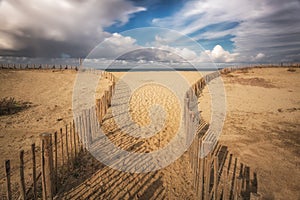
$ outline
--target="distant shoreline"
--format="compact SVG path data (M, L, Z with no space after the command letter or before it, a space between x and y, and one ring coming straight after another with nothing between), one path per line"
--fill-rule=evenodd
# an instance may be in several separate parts
M300 64L292 64L290 65L257 65L249 66L245 65L237 66L217 66L216 68L208 67L169 67L164 68L162 67L144 67L146 68L138 67L111 67L105 68L97 67L93 68L89 67L85 67L83 70L98 70L112 72L145 72L158 71L156 72L163 71L167 72L170 71L208 71L212 72L228 68L238 68L242 69L247 68L300 68ZM5 65L0 65L0 70L25 70L23 71L30 70L77 70L82 70L80 66L62 65L55 65L51 66L37 65L31 64L33 65L23 65L23 66L16 64L9 64Z
M104 70L110 72L126 72L131 71L135 72L158 71L216 71L224 68L203 68L199 69L195 68L130 68L108 68L106 69L96 69L99 70Z

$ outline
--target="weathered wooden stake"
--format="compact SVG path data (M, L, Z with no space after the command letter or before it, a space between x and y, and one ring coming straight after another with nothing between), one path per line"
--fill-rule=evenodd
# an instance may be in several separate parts
M241 194L242 188L242 177L238 177L237 180L237 191L236 189L237 193L237 198L238 200L242 198L241 197L242 193Z
M72 123L73 129L73 135L74 139L73 137L74 145L74 151L75 157L73 158L76 158L77 154L76 138L76 135L78 135L77 130L75 127L75 123L73 119Z
M44 133L40 135L41 141L41 158L42 178L42 189L43 199L46 200L52 200L53 198L53 176L52 161L53 163L51 141L52 135L48 133Z
M217 200L218 198L218 156L214 156L214 199Z
M69 170L70 168L70 164L69 166L70 162L69 154L69 150L68 145L69 147L68 138L68 125L66 124L65 128L65 132L66 136L65 134L66 147L67 161L67 166Z
M203 199L203 189L204 173L204 158L201 157L200 160L200 176L199 191L199 195L200 193L199 198L201 200Z
M20 187L21 185L20 189L21 197L23 200L26 200L26 190L25 185L24 170L24 150L21 150L20 153Z
M105 115L105 96L102 96L100 100L100 106L101 104L100 108L101 110L100 109L101 115L101 119L100 123L102 123Z
M62 167L64 164L64 148L63 141L64 141L62 128L60 128L61 142L61 151L62 163Z
M83 152L83 126L82 117L80 114L78 118L79 124L78 122L79 128L78 132L79 131L77 135L78 139L78 143L80 147L80 151ZM79 137L80 134L80 139Z
M58 175L58 152L57 137L57 132L55 132L54 135L54 143L55 149L54 160L55 158L54 162L55 160L54 167L54 184L55 182L54 193L58 192L57 191Z
M92 143L92 126L91 122L92 122L91 114L92 110L90 109L88 109L88 119L87 117L88 122L87 120L88 124L87 122L88 127L88 131L87 135L88 133L87 137L88 141L88 145L89 147Z
M205 160L206 160L206 164L205 168L206 166L205 174L206 172L205 188L204 193L205 191L205 197L204 195L205 200L209 200L210 188L210 179L211 165L210 158L208 154Z
M69 127L70 139L70 148L71 160L71 164L72 164L74 160L73 151L74 150L73 147L73 129L71 121L69 125L70 129Z
M83 124L84 125L83 128L84 128L82 140L83 140L84 148L88 149L88 142L87 138L88 130L88 114L87 110L83 110L83 114L82 118Z
M8 200L12 200L11 184L10 177L11 173L9 172L11 172L10 169L11 171L10 164L10 160L6 160L5 163L5 168L6 178L7 194L7 198Z
M223 172L223 178L224 176L223 181L223 195L222 200L228 200L228 175L226 167L224 167Z
M37 183L36 176L36 163L35 148L35 144L34 142L31 146L32 156L32 168L33 184L33 198L34 200L37 199L37 185L36 181Z

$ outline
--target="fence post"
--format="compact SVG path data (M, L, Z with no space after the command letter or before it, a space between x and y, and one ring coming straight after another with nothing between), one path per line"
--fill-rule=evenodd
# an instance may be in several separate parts
M205 168L206 166L206 170L205 174L206 172L205 188L205 194L204 198L207 200L209 200L210 192L210 185L211 169L211 157L210 152L206 157L206 164Z
M61 153L62 163L62 167L64 164L64 152L63 139L63 133L62 128L60 128L61 142Z
M8 200L12 200L11 186L10 177L10 160L6 160L5 163L5 169L6 177L7 193L7 198Z
M79 148L80 148L79 153L80 151L83 152L83 124L84 126L82 119L82 115L79 115L78 120L78 127L79 127L77 136L78 140ZM79 136L80 134L80 138Z
M92 109L88 109L88 119L87 117L88 123L87 122L88 127L88 131L87 135L88 133L87 137L88 145L89 147L92 143L92 119L91 115Z
M73 119L72 123L73 131L73 135L74 139L73 137L74 145L74 157L76 160L77 153L76 140L77 128L76 130L74 119Z
M242 189L242 177L239 176L237 179L237 199L242 199L242 195L241 197L242 193L241 195Z
M99 122L101 121L101 117L100 114L101 110L101 106L100 99L97 99L96 102L96 106L97 110L96 115Z
M67 123L65 127L66 139L65 137L66 141L66 145L65 143L66 147L67 161L67 166L69 170L70 168L69 163L70 165L69 153L68 144L69 146L68 141L68 127Z
M26 190L25 186L24 171L24 150L21 150L20 153L20 186L21 184L20 190L21 190L20 192L23 200L26 200Z
M82 122L81 122L83 126L82 127L82 140L81 138L83 146L84 150L87 150L88 149L87 142L87 129L88 131L87 126L87 110L83 110L82 116L81 119Z
M100 124L102 124L104 117L105 113L104 112L105 107L104 104L104 98L106 97L102 96L100 100L100 122L99 120Z
M200 176L199 191L199 195L200 193L199 199L202 200L203 198L203 189L204 173L204 169L205 171L204 166L204 158L202 157L200 157Z
M110 101L109 103L110 100L109 93L109 91L107 90L105 90L106 102L106 108L108 109Z
M218 198L218 156L215 156L214 159L214 199L217 200Z
M52 186L53 186L52 182L53 176L52 161L53 163L52 157L53 153L52 155L51 139L52 135L48 133L43 133L40 135L41 141L41 157L42 181L42 191L43 199L46 200L52 200L53 198L53 190Z
M55 185L54 190L55 194L57 192L57 188L58 176L58 152L57 137L57 132L55 132L54 135L54 141L55 151L54 158L55 156L54 172L55 173L54 176L54 181Z
M224 200L228 200L228 175L226 167L224 167L223 172L224 175L223 178L224 176L223 181L223 195L222 199Z
M190 121L189 116L189 100L190 99L186 98L184 100L184 121L186 136L186 145L188 145L189 137L189 119Z
M37 199L37 192L36 177L36 164L35 149L35 144L34 142L31 146L32 156L32 165L33 181L33 199Z
M73 132L73 129L71 121L69 124L70 142L69 140L70 146L71 161L71 165L72 165L74 160L73 153L73 134L72 136Z
M110 94L109 101L109 105L110 107L112 102L113 90L112 85L110 85L109 88L109 96Z

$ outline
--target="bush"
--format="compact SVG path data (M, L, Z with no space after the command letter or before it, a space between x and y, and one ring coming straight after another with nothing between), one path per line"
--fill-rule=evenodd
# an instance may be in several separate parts
M26 102L16 101L15 98L11 97L6 97L1 99L0 100L0 115L9 115L14 114L30 107L31 105L31 103L30 102Z
M296 72L296 69L292 68L288 68L288 70L286 71L292 72Z

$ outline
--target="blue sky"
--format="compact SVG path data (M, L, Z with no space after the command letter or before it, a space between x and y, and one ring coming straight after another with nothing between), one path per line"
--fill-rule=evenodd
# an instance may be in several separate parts
M186 1L178 0L171 0L169 1L165 0L157 1L159 0L148 1L138 0L136 1L132 1L135 5L145 7L147 10L133 14L128 23L124 24L125 25L120 25L120 23L113 24L112 26L108 27L105 28L106 31L111 32L120 32L125 31L131 29L144 27L153 26L152 21L155 18L161 18L169 16L179 11Z
M177 1L175 0L171 1L163 0L161 1L132 1L139 6L143 6L147 7L147 11L140 12L135 14L130 18L129 22L125 24L117 23L105 28L104 30L113 33L118 32L118 33L126 31L135 28L152 27L156 25L152 23L153 19L168 17L173 15L181 9L187 1ZM195 39L200 44L206 49L212 49L218 44L222 46L229 51L233 50L234 46L233 41L229 40L235 36L229 34L223 37L211 40L209 39ZM215 32L222 31L234 28L239 25L239 22L221 22L223 23L212 24L186 35L192 38L202 33L206 32L211 31ZM186 24L190 23L194 20L186 21ZM168 28L172 29L172 27L164 26L164 28Z
M232 0L228 2L221 0L195 0L191 1L175 0L105 0L98 1L92 0L81 1L67 0L54 0L50 1L40 0L16 1L0 0L0 61L4 61L9 57L14 57L18 60L29 58L75 58L88 56L92 50L104 41L101 48L97 50L99 58L103 60L113 58L130 50L135 50L141 48L157 48L177 54L193 61L204 62L205 55L217 62L295 62L300 61L300 17L299 13L300 3L296 0ZM176 40L169 28L198 42L204 49L196 49L189 46L190 41L186 43L170 40L170 37ZM144 27L157 27L157 34L152 28L149 33L140 30L135 32L131 30ZM157 59L167 55L158 51L156 55L146 53L149 57Z

